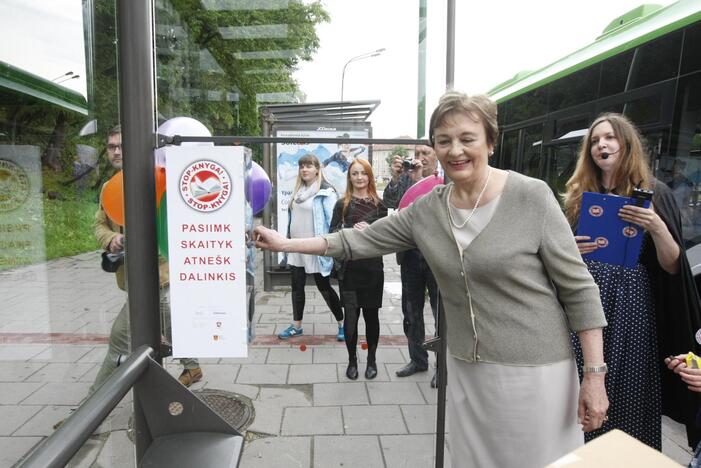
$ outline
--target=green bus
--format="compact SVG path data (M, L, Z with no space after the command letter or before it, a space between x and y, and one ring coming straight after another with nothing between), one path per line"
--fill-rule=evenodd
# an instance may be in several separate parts
M635 122L646 139L654 175L672 188L682 213L684 238L688 249L701 243L701 0L682 0L667 6L643 5L613 20L593 43L537 71L520 73L489 91L489 95L498 103L499 123L502 133L496 149L495 166L510 169L545 180L556 193L561 193L575 166L578 148L589 124L602 112L617 112L625 114Z

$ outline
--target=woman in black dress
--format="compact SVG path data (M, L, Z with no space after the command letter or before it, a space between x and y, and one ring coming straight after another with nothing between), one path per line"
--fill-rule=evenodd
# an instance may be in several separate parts
M382 256L374 258L341 262L335 261L334 268L339 285L341 299L345 312L344 327L346 344L350 360L345 375L352 380L357 379L358 375L356 347L358 336L357 326L361 309L365 320L368 351L367 365L365 373L366 379L373 379L377 376L376 351L379 340L380 328L378 312L382 304L384 278ZM371 165L365 160L357 159L350 165L347 175L347 186L345 196L336 202L330 227L330 232L345 228L363 229L376 220L387 215L387 210L377 194Z
M592 123L583 141L576 169L568 182L565 197L565 213L572 227L578 225L583 191L631 196L635 187L655 191L650 209L626 204L619 212L620 219L645 229L643 244L637 266L631 268L584 259L599 288L608 326L604 330L604 357L609 369L605 382L610 403L608 418L599 430L584 434L587 441L615 428L622 430L654 448L661 450L661 414L666 414L680 422L688 424L690 441L697 439L693 433L693 404L681 385L662 372L663 360L677 349L696 349L693 336L700 324L696 291L683 248L680 214L670 189L653 177L637 130L627 118L618 114L603 114ZM584 255L597 249L597 244L587 236L575 236L580 252ZM575 348L581 376L582 370L581 350L575 337Z

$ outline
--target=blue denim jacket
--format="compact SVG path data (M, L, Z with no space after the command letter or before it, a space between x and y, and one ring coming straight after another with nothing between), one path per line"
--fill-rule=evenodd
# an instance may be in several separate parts
M329 183L323 182L320 189L314 197L312 207L314 227L314 237L328 234L333 214L333 210L338 197L337 193ZM333 264L333 260L331 257L317 256L320 272L324 276L328 276L331 272ZM288 216L287 237L290 238L291 211L288 207Z

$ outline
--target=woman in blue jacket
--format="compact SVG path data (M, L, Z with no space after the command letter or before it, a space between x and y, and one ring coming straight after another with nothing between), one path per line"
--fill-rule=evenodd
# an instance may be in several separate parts
M297 179L288 210L288 238L303 238L328 234L337 195L333 188L324 180L318 159L313 154L306 154L298 161L299 169ZM286 339L303 334L302 322L305 303L306 274L312 274L317 287L338 323L337 341L344 341L343 314L339 296L331 286L329 278L332 269L333 261L330 257L293 253L287 255L287 263L291 272L293 323L277 335L281 339Z

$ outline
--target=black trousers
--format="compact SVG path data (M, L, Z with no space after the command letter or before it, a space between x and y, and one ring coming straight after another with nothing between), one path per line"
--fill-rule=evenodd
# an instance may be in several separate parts
M422 345L425 339L425 329L423 313L427 289L430 303L434 318L436 317L438 291L435 279L428 265L419 250L415 249L404 252L400 267L402 287L402 310L404 318L403 323L405 335L407 336L410 359L421 368L428 368L428 354Z
M293 320L302 322L306 298L305 293L306 277L307 273L303 267L290 266L291 274L292 303L293 313ZM337 321L343 321L343 312L339 297L335 290L331 286L329 277L325 277L318 273L313 274L315 283L326 303Z
M344 329L345 331L346 345L349 357L349 363L357 363L357 355L356 351L358 336L358 323L361 310L366 324L366 336L368 348L368 355L367 362L374 365L376 361L376 351L378 346L380 331L379 312L379 308L368 308L346 307L345 312Z

